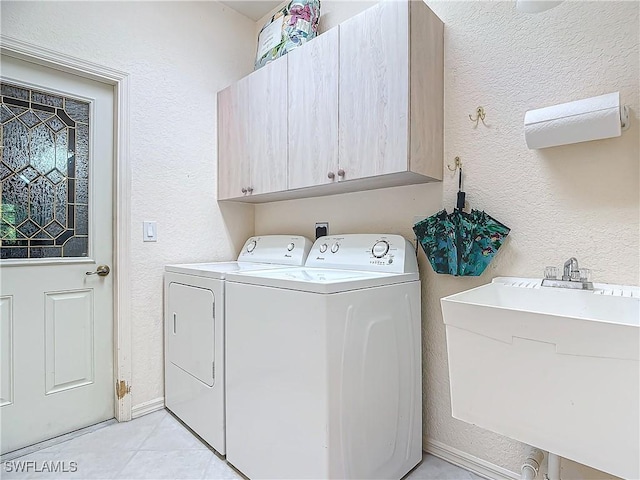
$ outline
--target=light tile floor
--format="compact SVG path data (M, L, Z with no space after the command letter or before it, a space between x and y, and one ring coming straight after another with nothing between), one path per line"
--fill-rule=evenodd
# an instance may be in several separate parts
M165 410L146 415L127 423L115 423L20 457L2 463L0 479L30 479L34 478L55 479L190 479L241 480L245 478L232 468L171 414ZM481 480L478 476L426 453L421 464L406 476L404 480ZM53 466L54 462L63 462L67 470L72 469L71 461L76 463L77 471L68 473L54 473L47 471L45 465ZM15 472L20 465L31 467L29 472Z

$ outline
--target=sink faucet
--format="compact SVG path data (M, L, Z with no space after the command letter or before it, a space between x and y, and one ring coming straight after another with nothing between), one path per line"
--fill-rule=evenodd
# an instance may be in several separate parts
M557 276L557 271L556 267L547 267L545 270L545 277L542 281L541 286L546 287L552 287L576 289L587 290L594 290L593 283L589 279L588 269L581 272L578 265L578 261L575 257L571 257L564 263L563 270L563 274L561 280Z
M574 277L572 274L575 272L579 272L578 262L575 257L570 257L564 264L564 268L562 280L565 281L571 281Z

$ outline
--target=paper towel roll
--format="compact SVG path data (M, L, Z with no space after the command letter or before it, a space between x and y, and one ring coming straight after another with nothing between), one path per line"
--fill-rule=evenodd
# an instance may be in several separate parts
M537 149L620 136L622 131L619 92L604 95L534 110L526 112L524 121L525 139L529 149Z

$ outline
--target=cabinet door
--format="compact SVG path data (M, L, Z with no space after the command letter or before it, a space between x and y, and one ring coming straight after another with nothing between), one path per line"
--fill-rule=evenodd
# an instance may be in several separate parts
M283 191L287 189L287 161L288 157L287 134L287 58L283 57L263 67L245 78L249 105L249 130L247 134L247 139L250 161L250 192L254 195L264 193Z
M218 199L222 200L243 197L242 189L246 189L249 185L249 165L250 157L249 144L247 135L249 130L249 114L246 83L245 78L218 93Z
M345 171L344 180L404 171L408 169L408 116L409 112L408 95L409 91L408 40L408 2L387 1L381 3L346 21L340 25L339 82L340 109L339 114L339 155L340 167Z
M288 169L289 189L293 189L323 184L338 180L337 172L338 168L338 29L334 28L301 47L291 51L288 55L289 158Z

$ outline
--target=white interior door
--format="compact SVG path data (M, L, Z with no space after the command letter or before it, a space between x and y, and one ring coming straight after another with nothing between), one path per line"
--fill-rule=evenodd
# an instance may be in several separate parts
M6 56L1 56L2 94L1 114L2 162L0 166L2 205L0 228L2 238L0 268L0 403L1 451L5 453L89 425L112 418L114 414L113 333L113 275L86 275L99 269L99 265L112 266L113 253L113 156L114 94L111 86Z

